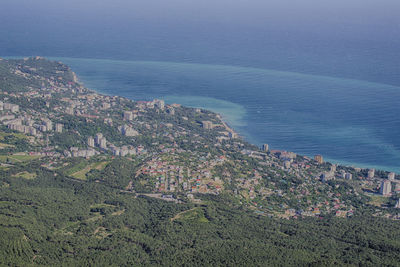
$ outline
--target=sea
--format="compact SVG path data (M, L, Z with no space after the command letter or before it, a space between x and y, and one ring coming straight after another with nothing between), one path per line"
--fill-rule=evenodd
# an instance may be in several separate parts
M265 24L249 25L235 24L234 20L224 23L209 25L205 22L155 22L138 20L122 27L123 22L111 22L105 26L96 21L91 24L83 18L75 24L69 22L47 21L45 16L35 23L25 18L31 14L27 12L23 18L13 20L12 16L0 26L0 41L0 57L43 56L66 63L73 69L85 86L104 94L121 96L136 100L163 99L167 102L208 109L218 113L246 140L256 145L269 144L271 149L285 150L312 157L320 153L326 161L360 167L380 169L400 173L400 52L400 19L394 15L387 24L375 18L377 24L366 25L361 18L355 22L328 22L316 25L313 21L299 25L284 25L284 21L277 18Z
M77 73L80 79L87 87L108 95L119 95L135 100L150 100L156 98L163 99L168 103L177 103L192 107L198 107L208 109L218 113L249 142L259 145L266 143L273 149L286 150L309 156L320 154L327 160L342 164L381 169L400 172L399 164L400 160L400 87L396 86L359 80L297 73L258 68L218 65L168 62L65 58L51 58L61 61L71 66Z

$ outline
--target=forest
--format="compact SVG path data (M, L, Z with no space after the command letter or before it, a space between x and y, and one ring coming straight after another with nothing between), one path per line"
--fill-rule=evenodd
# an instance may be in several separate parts
M346 219L333 217L309 218L294 220L281 219L258 215L235 204L230 195L224 194L217 196L206 195L196 196L203 200L197 204L177 204L124 192L108 182L97 182L76 180L41 167L38 162L33 161L9 170L2 169L0 181L0 230L1 234L0 265L21 266L273 266L400 266L400 227L398 222L380 218L361 216ZM23 172L34 173L34 178L17 174ZM108 168L117 171L119 165L112 165Z

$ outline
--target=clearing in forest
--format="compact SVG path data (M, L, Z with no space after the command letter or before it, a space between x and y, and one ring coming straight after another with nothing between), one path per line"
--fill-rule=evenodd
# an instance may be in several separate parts
M186 221L197 222L206 223L210 221L204 216L204 212L202 208L198 207L196 207L179 213L177 215L170 219L172 222L177 220L178 221Z
M37 174L36 176L36 173L32 173L25 171L23 172L18 173L14 175L13 176L13 177L20 178L28 179L32 179L36 178Z
M106 167L109 162L108 161L104 161L102 162L96 162L88 165L82 169L79 170L71 174L71 176L77 179L84 180L86 180L87 176L86 175L92 170L102 170Z

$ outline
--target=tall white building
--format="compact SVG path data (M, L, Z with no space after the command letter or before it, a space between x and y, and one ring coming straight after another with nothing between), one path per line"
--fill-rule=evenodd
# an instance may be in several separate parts
M95 143L98 145L100 145L100 142L103 137L103 134L101 133L97 133L95 137Z
M47 126L46 127L46 131L51 131L53 129L53 125L51 120L47 119L43 119L43 125Z
M88 142L87 140L88 146L93 147L95 146L95 142L93 137L88 137Z
M157 99L153 100L153 102L154 106L162 110L164 109L165 105L165 104L164 100L160 100Z
M285 169L289 169L291 166L291 162L289 161L285 161L284 164Z
M237 134L234 132L229 132L229 138L233 139L237 138Z
M135 130L127 125L123 125L121 129L121 133L125 136L129 136L130 137L139 135L139 133Z
M107 142L105 137L101 138L101 139L99 144L100 148L105 149L107 148Z
M123 117L125 120L129 120L129 121L134 119L134 115L132 111L124 111L123 116Z
M391 191L391 182L389 180L385 180L381 183L380 192L381 194L386 196L389 195L390 195Z
M6 110L10 110L12 112L18 112L19 110L19 106L15 104L9 103L3 103L3 109Z
M319 164L323 164L324 163L323 156L321 155L315 155L314 158L314 160L318 162Z
M74 108L72 107L68 107L65 109L65 113L69 114L70 115L74 115Z
M268 144L264 144L262 145L262 149L264 152L268 152L269 150L269 145Z
M398 201L396 203L395 208L399 208L400 210L400 199L398 199Z
M202 127L205 129L212 129L213 127L213 123L210 121L202 121Z
M352 174L350 173L345 173L344 178L348 180L351 180L352 178Z
M368 172L368 178L373 178L375 175L375 169L370 169Z
M63 129L63 125L58 123L55 125L55 131L58 133L62 133Z

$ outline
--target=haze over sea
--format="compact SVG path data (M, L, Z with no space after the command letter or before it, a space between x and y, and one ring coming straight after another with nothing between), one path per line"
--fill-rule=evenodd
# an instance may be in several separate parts
M399 1L339 0L334 3L322 3L316 0L290 1L290 5L284 1L272 1L268 4L257 0L230 2L226 0L188 4L180 0L174 0L167 4L158 0L151 0L148 4L128 3L122 0L93 2L73 0L56 4L52 1L38 0L35 4L21 0L5 1L0 16L0 56L21 56L38 55L50 57L70 65L87 87L103 93L128 97L135 100L164 99L168 102L209 109L222 114L226 121L249 141L258 145L268 143L272 149L287 150L310 156L321 154L329 161L364 167L371 167L400 172L400 32ZM158 9L152 8L157 3Z

